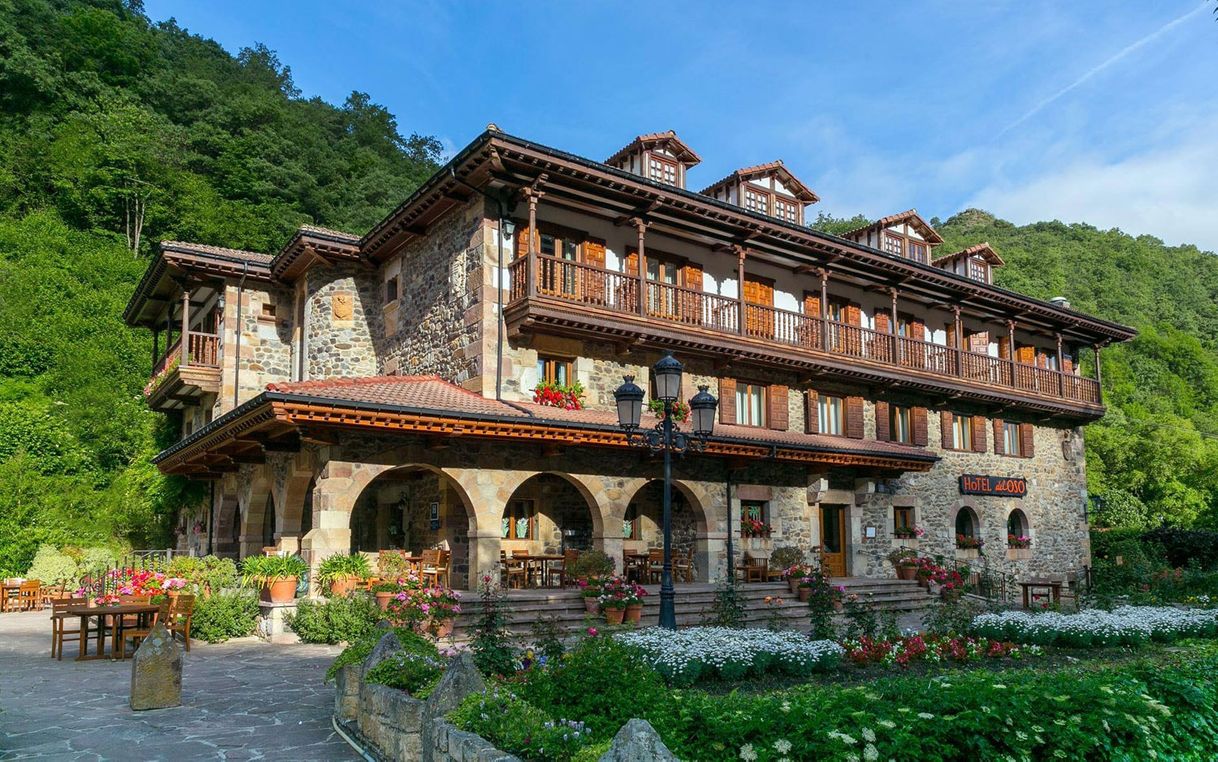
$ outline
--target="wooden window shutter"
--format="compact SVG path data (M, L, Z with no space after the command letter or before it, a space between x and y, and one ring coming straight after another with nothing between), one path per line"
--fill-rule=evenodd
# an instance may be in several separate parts
M815 390L807 390L805 393L805 432L811 434L819 433L820 428L819 423L818 394Z
M910 330L911 338L922 341L926 340L926 332L924 322L917 320L910 320Z
M1032 424L1028 423L1021 423L1019 427L1020 445L1022 457L1030 458L1034 456L1034 429Z
M912 443L917 446L926 446L928 443L928 418L927 409L923 407L913 407L911 413Z
M697 264L687 263L681 269L681 285L686 288L699 292L703 291L703 268Z
M630 248L624 260L624 274L638 276L639 260L637 249Z
M880 309L875 313L875 331L882 333L890 333L890 317L887 311Z
M1062 357L1062 372L1069 374L1074 374L1074 367L1073 360L1068 357Z
M1020 347L1016 350L1016 358L1018 362L1025 364L1031 365L1035 364L1035 348L1032 346L1026 346Z
M517 258L524 258L528 254L531 231L527 225L518 225L516 233L516 243L515 250Z
M733 425L737 423L736 400L736 380L731 378L720 378L719 383L719 401L720 423Z
M805 291L803 299L803 314L808 317L820 319L821 315L820 294L815 292Z
M891 434L889 410L889 404L885 402L876 402L874 405L876 424L876 439L879 441L891 441Z
M676 291L676 297L678 301L678 316L687 323L702 324L703 304L702 298L699 294L703 291L703 270L701 266L696 264L686 264L681 269L680 284L690 291Z
M768 407L767 414L767 423L769 429L785 431L789 428L788 387L784 385L772 385L768 387L767 400Z
M941 435L941 447L944 449L952 449L954 444L953 431L953 414L948 411L941 411L940 415Z
M595 304L604 304L608 301L607 297L605 277L603 273L594 271L581 271L586 280L582 285L582 295L586 301ZM587 239L582 247L582 254L584 263L591 266L604 269L606 262L606 252L605 241L598 239Z
M967 347L969 351L979 354L987 354L989 345L989 334L986 332L978 332L969 336L967 340Z
M958 348L955 327L954 323L948 323L946 326L946 345L950 348Z
M994 453L1000 455L1005 454L1004 441L1003 437L1004 431L1004 423L1002 419L992 419L992 427L994 438Z
M860 439L864 437L864 419L863 408L864 402L862 397L848 397L846 400L846 435L851 438Z
M1000 336L997 341L998 347L998 354L999 358L1008 360L1011 359L1011 351L1010 336Z
M1037 353L1036 358L1036 363L1038 367L1043 368L1049 368L1049 359L1048 354L1042 351Z
M862 313L860 305L853 303L849 303L846 308L846 321L849 325L856 326L861 326L861 317Z
M986 442L985 417L976 415L971 418L971 427L972 449L974 452L983 453L987 451Z

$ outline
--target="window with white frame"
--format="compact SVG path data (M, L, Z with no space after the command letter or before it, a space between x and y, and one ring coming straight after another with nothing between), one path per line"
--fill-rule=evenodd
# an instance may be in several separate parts
M820 433L840 436L844 434L844 399L840 397L827 395L821 395L818 399L818 420Z
M1018 456L1023 456L1019 424L1013 422L1003 421L1003 453L1007 455Z
M912 440L911 419L911 411L909 407L894 405L889 405L890 427L890 437L891 441L909 444Z
M952 445L953 449L958 450L967 451L972 449L972 419L970 416L952 415Z
M757 384L739 383L736 390L736 423L740 425L764 427L765 423L764 413L765 409L765 388Z
M653 155L649 157L649 179L666 184L676 186L677 184L677 164L673 161Z

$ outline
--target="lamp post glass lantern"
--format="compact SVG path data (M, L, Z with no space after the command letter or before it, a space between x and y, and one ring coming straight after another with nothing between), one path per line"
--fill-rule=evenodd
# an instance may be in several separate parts
M671 547L671 462L673 453L682 456L689 450L702 451L713 430L717 399L710 394L706 385L699 386L699 392L689 400L692 428L691 434L683 433L672 419L673 404L679 400L683 365L668 353L652 367L657 397L663 404L663 413L660 422L650 431L639 431L644 393L633 381L634 376L624 376L624 383L614 392L619 423L631 445L648 448L653 452L662 453L664 466L662 523L663 529L663 560L660 597L660 627L675 629L675 593L672 580Z

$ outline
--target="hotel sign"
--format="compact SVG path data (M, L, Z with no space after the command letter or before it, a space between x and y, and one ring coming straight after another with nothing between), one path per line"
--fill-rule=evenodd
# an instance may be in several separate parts
M971 475L967 474L959 476L959 489L961 494L1012 497L1023 498L1027 493L1027 486L1026 479L1017 477L1001 477L989 475Z

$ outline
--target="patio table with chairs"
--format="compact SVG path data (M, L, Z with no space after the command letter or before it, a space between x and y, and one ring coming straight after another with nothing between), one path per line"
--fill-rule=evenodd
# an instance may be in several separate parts
M509 557L505 551L501 551L500 558L502 581L508 588L547 587L563 587L566 583L566 567L577 555L576 551L567 551L562 554L534 553L522 550L516 550Z
M118 604L99 605L84 598L62 598L51 601L52 644L50 657L62 660L65 643L76 643L78 647L77 661L104 659L125 659L133 656L135 650L157 622L163 623L172 634L182 636L186 652L190 651L190 632L195 598L193 594L182 593L156 605L143 596L126 596ZM128 641L133 645L128 649Z

